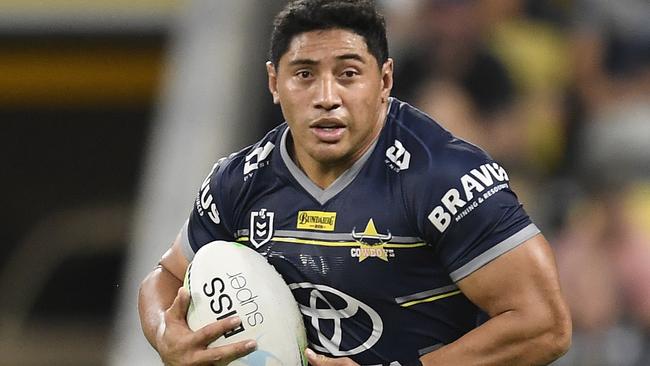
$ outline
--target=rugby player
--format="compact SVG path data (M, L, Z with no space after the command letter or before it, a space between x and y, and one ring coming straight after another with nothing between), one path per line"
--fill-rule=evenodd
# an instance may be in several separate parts
M206 345L240 323L240 319L223 319L193 333L184 321L190 297L180 281L195 252L203 245L215 240L238 241L258 251L278 270L289 285L303 313L310 346L306 354L311 365L547 365L568 350L571 336L570 316L559 287L553 252L510 188L507 171L480 149L453 136L424 113L390 96L393 79L393 60L389 58L384 21L370 0L299 0L290 2L275 19L268 64L268 86L274 102L280 105L286 122L271 130L261 141L217 162L200 188L192 212L157 268L141 283L139 309L144 334L167 365L223 365L256 349L254 339L207 350Z

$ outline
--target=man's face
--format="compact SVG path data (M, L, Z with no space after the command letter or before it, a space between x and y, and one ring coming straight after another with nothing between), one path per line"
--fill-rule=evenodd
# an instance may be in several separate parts
M331 166L349 165L361 156L379 133L383 125L387 101L392 83L392 60L387 61L380 69L376 59L369 52L364 37L350 31L339 29L331 29L300 33L293 38L286 53L280 58L278 68L268 62L269 86L275 102L280 104L291 131L295 156L300 164L307 165L321 169Z

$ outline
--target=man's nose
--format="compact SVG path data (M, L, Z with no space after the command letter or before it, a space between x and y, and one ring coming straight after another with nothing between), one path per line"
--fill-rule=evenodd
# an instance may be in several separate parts
M332 110L340 107L342 102L340 96L338 92L336 81L333 76L329 76L321 79L317 85L318 90L317 90L314 102L315 107L319 109Z

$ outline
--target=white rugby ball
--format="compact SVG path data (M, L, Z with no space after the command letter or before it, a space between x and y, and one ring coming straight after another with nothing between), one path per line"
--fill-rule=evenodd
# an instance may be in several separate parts
M239 316L242 321L241 325L212 342L208 347L214 347L252 338L257 341L257 350L229 364L233 366L287 366L308 365L303 353L307 346L306 335L300 311L291 291L277 271L266 260L262 255L239 243L220 241L216 241L205 245L199 249L189 266L185 276L184 286L190 291L191 300L187 315L187 321L190 328L195 331L210 323L232 316Z

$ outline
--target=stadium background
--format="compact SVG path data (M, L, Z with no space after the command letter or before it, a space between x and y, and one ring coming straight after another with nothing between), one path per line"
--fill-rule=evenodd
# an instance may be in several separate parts
M271 18L284 1L172 0L1 0L0 7L0 151L2 194L0 276L0 365L157 365L156 357L140 333L135 309L136 287L174 237L191 206L195 191L215 159L254 141L282 118L266 92L264 64ZM572 310L575 331L573 349L556 365L650 365L650 22L650 6L646 0L381 0L387 16L392 56L397 60L395 94L426 111L457 134L484 147L506 166L525 206L556 248L563 286Z

